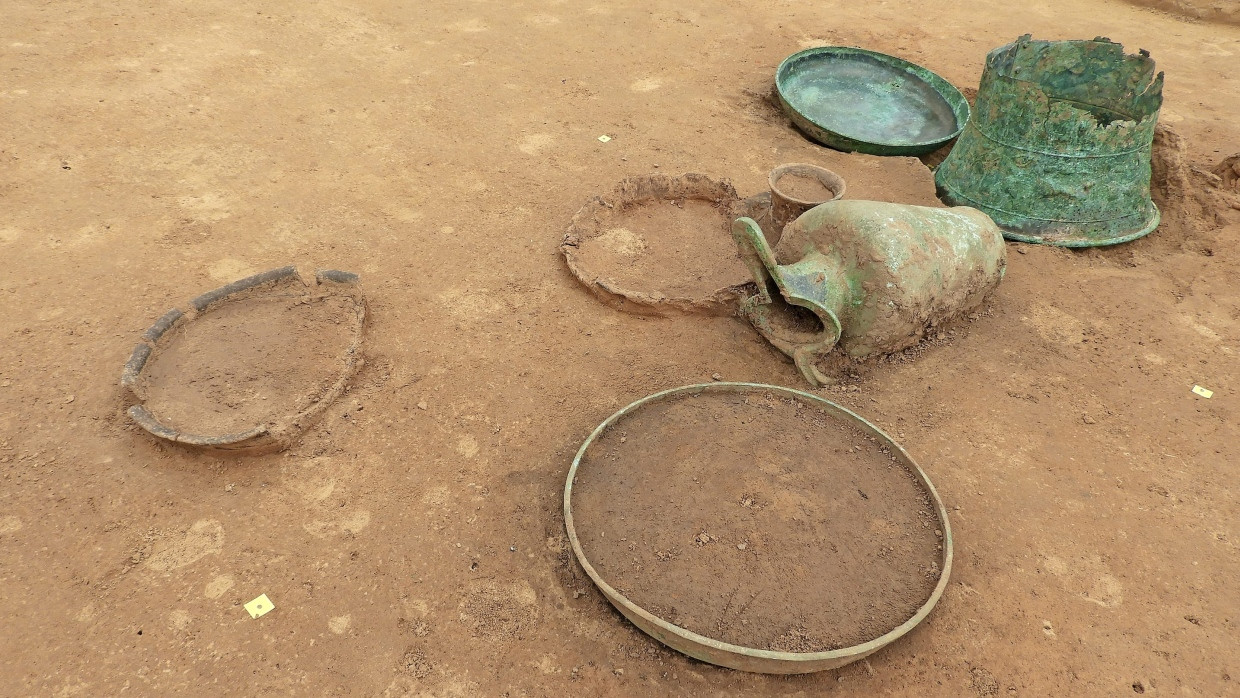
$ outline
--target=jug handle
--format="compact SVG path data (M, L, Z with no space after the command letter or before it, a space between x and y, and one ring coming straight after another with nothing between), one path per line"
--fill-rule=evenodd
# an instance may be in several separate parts
M832 345L843 333L837 310L822 304L825 296L820 285L824 280L821 274L813 274L814 263L809 255L799 263L785 266L779 265L759 225L752 218L742 217L734 221L732 231L739 253L758 286L754 302L768 304L772 302L771 290L772 286L790 303L812 310L824 322L824 329L833 334Z
M758 223L748 216L735 219L732 228L732 236L738 247L739 255L753 277L758 287L757 297L760 303L771 304L770 286L773 280L778 284L769 271L777 266L775 257Z

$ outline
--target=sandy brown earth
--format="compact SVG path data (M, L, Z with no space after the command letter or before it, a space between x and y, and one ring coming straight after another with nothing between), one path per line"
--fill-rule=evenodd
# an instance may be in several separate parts
M1190 19L1213 21L1240 25L1240 0L1128 0L1136 4L1160 9Z
M823 151L796 134L763 100L776 65L787 53L821 43L860 45L919 61L962 87L976 86L986 51L1029 31L1039 38L1109 37L1150 51L1168 75L1163 119L1186 139L1188 160L1206 170L1240 148L1240 27L1196 21L1111 0L1022 3L894 0L886 3L686 2L272 2L257 6L209 0L158 5L13 0L0 26L0 473L0 695L822 695L1220 695L1240 693L1240 506L1237 502L1240 305L1235 288L1240 210L1204 230L1171 225L1132 245L1082 252L1012 245L1007 277L984 315L902 360L861 367L844 387L823 392L887 428L921 462L951 511L958 555L948 591L930 620L898 644L842 671L788 678L737 673L688 660L646 639L608 606L571 559L562 530L560 493L572 453L595 425L620 406L657 389L722 377L801 386L795 367L733 318L640 318L605 308L566 272L556 246L581 202L633 173L694 171L733 177L740 192L759 192L774 164L819 161ZM140 332L169 307L243 275L288 264L361 271L371 307L366 365L352 388L290 452L256 457L211 456L162 445L126 421L118 373ZM264 592L277 608L256 621L240 605ZM1189 392L1194 383L1215 390L1209 401Z

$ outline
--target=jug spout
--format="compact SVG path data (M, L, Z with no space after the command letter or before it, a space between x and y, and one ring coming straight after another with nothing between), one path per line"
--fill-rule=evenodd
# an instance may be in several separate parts
M839 260L815 251L792 265L779 265L758 224L751 218L738 218L733 225L733 236L742 259L751 273L757 286L754 294L742 300L740 307L742 315L773 345L791 357L806 380L817 387L834 381L819 370L814 361L830 351L839 340L842 332L839 315L846 300L848 286Z

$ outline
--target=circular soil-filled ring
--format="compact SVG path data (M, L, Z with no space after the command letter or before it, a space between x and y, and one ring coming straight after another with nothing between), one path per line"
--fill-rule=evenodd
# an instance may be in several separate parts
M845 195L846 185L845 180L838 174L830 170L816 165L800 163L790 163L778 166L771 171L768 177L768 185L771 191L772 221L774 225L781 233L783 227L810 209L820 204L841 199ZM780 181L787 176L799 176L817 181L833 195L829 198L807 199L795 196L780 186Z
M719 236L729 239L730 221L741 215L750 215L729 180L715 180L703 174L689 173L680 176L656 174L626 178L620 182L610 194L593 197L574 215L560 247L571 273L597 297L610 306L636 314L669 316L682 314L733 315L738 307L742 287L751 282L748 275L738 261L736 282L697 296L676 295L657 288L632 288L616 282L591 269L590 262L581 255L581 243L603 234L606 224L616 212L637 204L654 201L699 200L726 207L728 225L720 229Z
M761 384L720 382L685 386L656 393L634 402L612 415L593 431L577 452L567 477L564 492L564 514L567 533L577 560L607 599L627 618L647 634L674 649L701 661L744 671L784 674L807 673L837 668L865 657L904 636L929 615L943 594L949 579L953 558L952 536L946 511L932 483L908 453L896 442L878 428L850 410L812 394L784 387ZM680 395L706 392L774 392L809 401L848 420L859 429L872 435L889 448L893 456L912 473L931 499L943 533L941 571L938 582L931 594L911 618L889 632L862 644L829 651L803 653L763 650L726 643L696 633L666 621L635 604L605 581L586 557L575 530L572 511L572 490L578 467L589 448L605 431L623 417L651 403Z
M842 198L846 190L846 184L843 178L833 171L816 165L801 163L787 163L773 169L768 176L768 185L773 193L790 202L812 207L828 201L833 201ZM832 193L832 197L828 199L809 200L795 197L779 188L779 182L783 177L788 175L812 178L817 180Z
M302 280L292 265L250 276L202 294L190 301L190 310L171 309L152 324L143 334L123 369L120 383L139 402L128 408L127 413L134 422L154 436L183 445L220 450L257 452L284 448L309 425L341 394L362 363L361 347L366 311L357 273L337 270L317 270L311 286L317 287L329 294L351 300L354 317L352 341L345 351L337 378L328 389L306 408L273 424L262 424L230 434L191 433L168 426L142 402L146 399L142 378L143 370L168 342L171 331L227 303L282 289L307 290L307 283Z

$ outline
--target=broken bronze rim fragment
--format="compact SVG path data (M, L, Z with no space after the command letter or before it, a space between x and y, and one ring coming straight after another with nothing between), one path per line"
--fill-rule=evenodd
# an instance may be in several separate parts
M285 448L306 428L343 392L363 361L361 350L366 309L357 274L338 270L317 270L312 282L303 281L293 266L287 266L251 276L202 294L190 301L188 310L173 308L156 320L143 334L122 371L120 384L138 401L127 409L127 414L135 423L156 437L187 446L234 451L263 451ZM175 339L175 330L215 309L235 301L283 293L303 293L312 287L329 296L344 298L350 302L351 311L348 315L353 338L342 356L336 380L307 407L293 414L255 425L251 428L228 433L204 433L170 426L143 403L147 397L142 373L154 357Z

